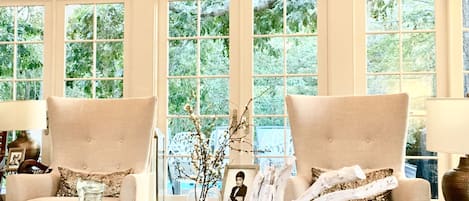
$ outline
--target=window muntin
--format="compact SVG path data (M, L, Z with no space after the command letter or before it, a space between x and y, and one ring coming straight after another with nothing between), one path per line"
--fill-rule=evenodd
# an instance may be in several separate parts
M0 7L0 100L35 100L43 98L43 78L44 48L44 6L13 6L11 7Z
M367 0L366 35L366 54L367 68L366 72L367 86L367 94L384 94L404 92L408 93L410 97L410 110L408 136L406 148L406 177L420 177L429 180L432 185L432 197L437 198L438 185L437 158L435 153L426 151L425 142L425 112L424 103L426 98L436 96L436 63L435 40L435 18L434 13L435 2L431 0L418 1L406 0L392 0L388 1L376 0Z
M304 1L276 0L269 4L261 0L253 0L254 15L253 22L254 29L253 50L253 92L255 99L253 105L254 138L255 162L263 168L268 165L284 165L285 159L293 155L293 148L284 101L285 95L292 94L317 95L318 85L317 46L317 1Z
M123 85L124 63L123 55L124 49L124 3L113 3L111 4L71 4L65 6L65 96L70 97L99 98L119 98L123 97Z

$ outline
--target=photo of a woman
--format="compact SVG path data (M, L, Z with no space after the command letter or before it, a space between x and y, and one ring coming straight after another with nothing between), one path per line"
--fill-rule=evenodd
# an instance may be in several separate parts
M258 169L258 165L227 165L225 168L224 173L222 195L222 201L250 201L250 195L253 188L251 188L252 183L257 173Z
M236 183L236 185L232 188L230 196L231 201L244 201L247 191L247 186L244 184L245 174L243 171L238 171L235 177Z

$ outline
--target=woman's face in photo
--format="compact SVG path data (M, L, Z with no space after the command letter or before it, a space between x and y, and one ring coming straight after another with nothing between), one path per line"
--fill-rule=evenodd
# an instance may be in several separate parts
M239 177L236 177L236 185L238 186L242 186L243 182L243 178Z

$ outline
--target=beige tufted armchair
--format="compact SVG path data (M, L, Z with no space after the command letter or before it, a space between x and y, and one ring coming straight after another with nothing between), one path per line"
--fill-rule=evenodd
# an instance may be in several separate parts
M357 164L364 169L373 169L391 167L399 180L399 186L391 192L394 201L430 201L430 186L428 181L421 179L406 179L404 173L404 163L408 108L408 94L393 94L391 95L331 97L291 95L286 97L286 101L290 123L296 159L297 175L289 179L285 193L285 201L289 201L296 198L309 187L312 181L311 168L316 167L330 169L336 169Z
M88 99L74 99L55 97L47 98L49 125L49 132L51 136L52 152L50 166L54 169L51 174L34 175L24 174L11 175L7 177L7 189L6 200L11 201L49 201L78 200L75 198L55 197L59 182L59 174L56 167L60 166L90 172L112 172L132 168L134 173L126 176L123 181L121 188L120 198L104 198L105 201L117 200L126 201L149 201L155 191L152 185L155 179L150 176L150 154L155 115L156 99L153 97L98 100Z

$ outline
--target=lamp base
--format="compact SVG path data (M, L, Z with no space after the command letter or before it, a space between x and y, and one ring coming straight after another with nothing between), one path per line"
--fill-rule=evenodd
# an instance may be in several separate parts
M459 163L458 167L445 173L442 180L442 189L444 197L446 201L469 201L469 187L468 183L469 179L469 156L467 155L464 157L460 157Z

